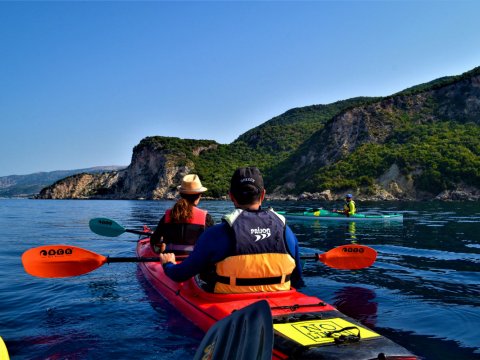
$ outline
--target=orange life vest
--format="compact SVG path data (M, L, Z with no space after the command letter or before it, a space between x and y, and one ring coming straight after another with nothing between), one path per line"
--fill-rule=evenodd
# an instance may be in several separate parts
M290 277L296 263L288 251L285 236L285 220L283 216L276 213L271 209L251 212L238 209L223 218L230 225L235 241L235 253L216 264L216 282L214 292L219 293L239 293L286 290L290 290Z

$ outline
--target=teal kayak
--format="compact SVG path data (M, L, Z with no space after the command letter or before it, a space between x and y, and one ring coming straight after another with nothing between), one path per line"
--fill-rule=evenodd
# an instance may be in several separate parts
M403 221L403 214L394 213L388 214L356 214L349 216L339 213L337 213L322 209L318 209L301 212L294 212L278 211L278 213L283 215L288 219L311 220L322 220L345 221Z

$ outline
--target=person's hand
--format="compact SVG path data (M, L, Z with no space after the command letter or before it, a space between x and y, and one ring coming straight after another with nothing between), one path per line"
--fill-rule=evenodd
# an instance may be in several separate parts
M162 242L159 247L160 247L160 253L163 253L164 252L166 248L166 244Z
M164 252L166 248L166 244L162 242L161 243L153 242L155 241L150 241L151 247L153 251L157 254L162 253Z
M162 264L163 265L170 262L174 264L176 263L175 258L175 254L171 253L162 253L159 255L160 261Z

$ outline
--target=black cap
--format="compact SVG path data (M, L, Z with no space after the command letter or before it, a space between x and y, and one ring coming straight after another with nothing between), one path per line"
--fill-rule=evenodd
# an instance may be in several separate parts
M237 199L237 195L258 194L264 189L264 184L262 175L260 171L257 167L243 167L237 169L234 173L231 179L230 186L230 191Z

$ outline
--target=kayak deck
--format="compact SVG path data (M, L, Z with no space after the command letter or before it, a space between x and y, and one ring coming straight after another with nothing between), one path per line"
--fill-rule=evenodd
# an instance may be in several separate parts
M160 262L146 262L139 265L145 277L158 292L189 320L205 332L218 321L234 312L260 300L267 300L273 316L274 338L273 359L347 359L366 360L377 359L379 352L391 356L404 356L398 359L418 359L407 350L341 313L334 307L313 296L309 296L293 289L286 291L239 294L215 294L204 291L194 278L179 284L166 276ZM151 257L156 255L151 251L149 239L141 239L137 245L137 256L142 257Z

